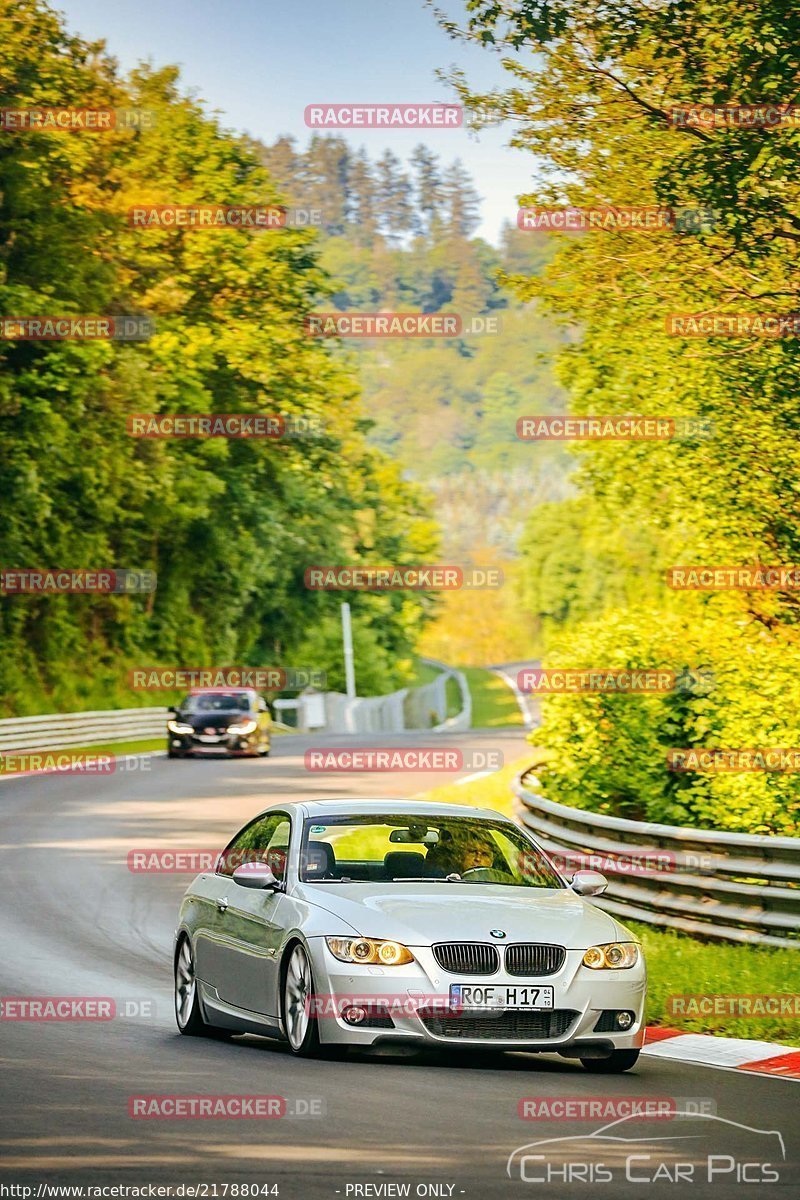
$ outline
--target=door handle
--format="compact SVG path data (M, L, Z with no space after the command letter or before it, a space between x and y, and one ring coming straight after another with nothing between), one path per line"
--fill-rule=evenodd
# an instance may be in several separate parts
M227 898L223 898L216 901L217 908L220 913L224 913L227 909L229 903Z

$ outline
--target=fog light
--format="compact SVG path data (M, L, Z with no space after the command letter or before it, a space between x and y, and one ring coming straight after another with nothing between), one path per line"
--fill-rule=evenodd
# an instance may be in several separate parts
M623 1030L626 1030L630 1028L634 1022L635 1018L634 1013L627 1011L621 1011L616 1014L616 1023L618 1027Z
M364 1007L351 1006L343 1011L342 1015L344 1020L351 1025L357 1025L362 1023L367 1017L367 1011Z

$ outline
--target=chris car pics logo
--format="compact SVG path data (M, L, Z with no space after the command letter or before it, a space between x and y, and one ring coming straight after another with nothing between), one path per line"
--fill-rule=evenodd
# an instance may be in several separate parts
M654 1137L649 1115L634 1111L587 1134L539 1139L515 1149L507 1160L508 1177L530 1185L601 1184L675 1185L675 1197L691 1190L691 1184L705 1184L703 1195L719 1195L721 1200L730 1195L731 1185L780 1183L786 1156L784 1138L779 1130L754 1128L698 1109L698 1105L687 1105L684 1111L670 1112L670 1133Z

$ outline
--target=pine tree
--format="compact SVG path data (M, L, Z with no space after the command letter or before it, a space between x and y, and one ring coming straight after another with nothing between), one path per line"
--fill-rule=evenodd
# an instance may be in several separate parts
M430 236L437 231L440 223L443 200L442 181L438 156L422 143L415 147L410 160L415 172L415 182L416 204L421 230Z
M447 230L450 236L468 238L474 233L480 222L480 197L474 188L471 176L464 167L460 159L456 159L445 171L443 188Z

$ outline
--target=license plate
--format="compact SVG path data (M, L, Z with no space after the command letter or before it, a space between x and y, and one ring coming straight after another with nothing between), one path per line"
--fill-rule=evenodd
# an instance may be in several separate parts
M206 743L217 743L222 740L224 735L197 735L199 741Z
M483 1009L552 1009L554 1005L553 986L504 985L478 985L450 984L450 1005L454 1008Z

